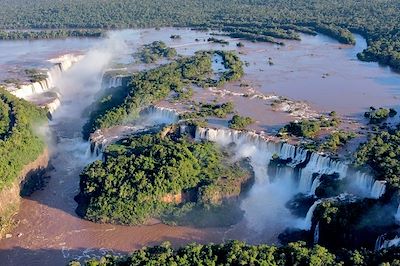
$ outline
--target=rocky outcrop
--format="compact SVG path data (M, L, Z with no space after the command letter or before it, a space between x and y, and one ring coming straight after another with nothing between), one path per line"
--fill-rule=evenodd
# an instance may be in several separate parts
M21 194L25 195L30 194L37 184L41 182L46 170L49 166L49 151L46 149L36 160L26 165L21 172L19 177L9 186L7 188L3 188L0 192L0 239L9 231L13 224L12 219L18 210L19 204L20 204Z

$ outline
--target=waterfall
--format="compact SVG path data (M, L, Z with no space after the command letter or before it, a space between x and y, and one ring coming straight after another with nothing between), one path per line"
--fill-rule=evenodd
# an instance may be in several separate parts
M296 173L294 173L294 169L290 167L278 167L275 175L276 178L279 178L287 176L292 176Z
M307 158L308 151L304 149L285 143L284 142L281 146L280 153L280 158L284 160L291 159L291 161L287 165L291 167L294 167L301 163L306 162Z
M176 123L179 119L179 114L173 109L166 108L164 107L150 106L141 111L140 116L141 116L140 121L145 121L145 124L153 126L159 124L169 124Z
M61 104L60 100L58 99L60 98L55 98L54 100L46 104L46 108L47 107L50 114L53 114L55 110L59 108Z
M396 236L395 238L388 240L385 239L386 235L387 234L383 234L378 237L375 244L375 249L376 251L387 248L400 246L400 236Z
M396 212L395 216L394 216L397 223L400 224L400 204L399 204Z
M122 139L127 137L133 134L155 126L175 123L178 121L179 117L178 113L172 109L154 106L150 106L142 110L139 118L125 125L116 126L111 128L104 129L100 129L91 134L90 141L92 144L91 152L99 156L108 145Z
M314 180L311 187L310 195L315 195L316 190L320 184L321 183L320 178L321 180L321 175L318 175Z
M386 188L386 181L375 180L372 176L366 174L359 171L358 171L354 173L354 176L352 181L354 186L355 186L359 193L367 197L377 199L381 197L385 192Z
M197 127L194 138L198 140L203 139L216 142L222 145L227 145L233 143L243 148L237 151L237 157L254 157L256 154L259 158L261 153L264 161L257 160L262 164L268 164L274 154L278 155L281 159L285 160L292 159L287 165L291 167L295 167L302 163L306 163L305 167L299 169L299 176L298 187L299 191L303 193L314 194L316 189L320 184L320 175L328 175L337 174L339 179L349 178L354 175L354 181L350 180L353 185L353 189L359 194L366 197L375 198L381 197L385 191L385 183L381 181L374 182L373 177L359 171L349 171L349 166L345 163L317 153L311 153L306 150L287 143L275 142L265 137L252 132L245 132L225 129L203 128ZM314 179L316 173L319 177Z
M319 229L320 223L318 222L314 230L313 240L314 244L318 244L319 240L320 229L319 231Z
M19 98L28 99L30 96L42 93L54 88L55 80L59 78L61 74L70 68L73 64L77 62L83 58L83 56L79 56L70 54L66 54L57 58L51 59L48 61L54 65L48 69L45 73L47 78L40 81L22 84L17 86L13 85L8 86L7 89L14 95Z
M312 181L314 171L308 171L305 169L301 169L300 172L299 176L300 176L299 186L299 190L304 193L306 193L310 191L312 185L313 179Z
M380 250L384 240L385 235L380 235L377 239L375 243L375 251L376 251Z
M369 194L372 188L373 184L374 181L372 177L364 173L362 173L358 171L358 172L355 173L355 182L358 188L361 189L364 194L367 195Z
M108 88L109 86L109 88L113 88L122 86L122 76L113 76L109 78Z
M384 193L386 188L386 181L384 181L376 180L373 185L371 190L370 197L376 199L380 198Z
M347 176L348 167L346 164L336 160L334 160L326 156L323 156L316 153L311 153L310 159L305 168L300 170L300 177L299 188L301 192L306 193L313 193L313 176L316 173L320 175L325 174L329 175L336 173L339 175L339 178L343 178ZM317 182L315 185L319 185ZM315 181L318 182L319 180Z
M321 202L321 200L316 200L318 201L315 201L308 211L305 218L304 219L300 221L299 228L300 228L304 230L310 230L312 225L312 222L313 214L316 208Z

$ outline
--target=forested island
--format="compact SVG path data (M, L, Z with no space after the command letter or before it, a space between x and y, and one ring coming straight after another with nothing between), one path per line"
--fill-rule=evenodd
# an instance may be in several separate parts
M234 213L231 218L226 217L230 213L223 208L231 208L241 193L241 187L250 180L250 174L237 163L229 163L229 154L210 142L196 142L188 135L180 135L178 128L165 128L162 133L143 134L122 140L115 144L108 146L103 155L105 161L96 161L87 167L81 174L80 193L77 197L79 205L77 212L86 219L102 223L141 224L152 218L158 218L167 223L180 224L191 224L202 226L216 224L221 225L232 222L233 216L242 214L239 210Z
M118 125L127 119L133 119L137 118L141 109L151 104L164 99L172 93L176 99L185 99L191 92L190 88L194 85L204 88L214 86L220 86L225 83L231 81L236 80L243 75L243 63L235 53L230 51L205 51L196 53L193 57L179 58L173 62L148 70L132 75L127 87L122 87L111 92L105 92L105 95L93 106L88 123L85 125L83 133L86 138L98 129L107 128ZM226 70L216 80L212 76L213 72L212 67L212 57L214 54L221 55ZM158 50L151 49L147 46L151 51L144 52L154 56L159 53Z
M162 58L170 59L177 55L177 51L173 48L167 47L165 43L161 41L156 41L152 43L145 45L138 51L136 55L142 63L153 63Z
M400 11L398 5L377 1L298 1L294 3L289 1L264 1L258 0L249 2L242 0L233 2L226 0L218 1L206 0L182 4L181 0L155 1L115 1L100 3L95 0L85 1L75 0L66 4L57 2L42 0L33 4L24 0L4 2L0 15L0 29L57 29L55 33L45 31L25 33L8 32L4 31L1 35L3 39L30 38L41 38L73 36L99 36L100 32L92 32L96 29L131 28L148 27L177 26L195 27L201 29L220 29L232 37L261 41L281 43L277 39L299 39L297 32L312 34L319 32L329 35L344 43L353 44L355 40L350 31L361 33L368 39L368 48L363 52L359 54L359 59L369 61L378 61L396 68L400 67L398 32L400 17ZM84 31L70 30L72 29L88 29Z

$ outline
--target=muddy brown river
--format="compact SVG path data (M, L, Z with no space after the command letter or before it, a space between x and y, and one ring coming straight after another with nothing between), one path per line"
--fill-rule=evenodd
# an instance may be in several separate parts
M353 47L339 44L328 37L302 35L302 41L285 41L286 45L282 47L266 43L253 43L244 41L245 48L236 48L236 40L231 40L228 46L207 43L208 33L181 29L168 28L157 31L152 29L117 31L109 40L81 39L0 42L0 51L9 51L0 53L0 78L18 75L18 68L46 65L45 60L60 54L74 52L86 54L85 58L70 69L56 83L62 94L62 105L56 112L48 127L49 145L52 151L51 160L54 169L49 173L51 177L46 187L23 199L17 218L18 223L11 233L12 238L0 240L0 265L63 265L72 259L84 260L90 256L98 256L108 253L121 254L149 245L169 241L176 246L193 242L220 242L230 238L236 238L256 243L276 243L276 235L287 227L284 223L276 224L261 232L246 228L249 221L243 221L235 228L212 228L202 229L164 225L156 222L143 226L123 226L92 223L79 218L75 213L76 203L73 198L78 192L79 174L83 167L95 159L88 151L89 144L81 140L81 130L86 118L82 113L92 101L95 93L99 91L102 73L113 63L127 63L132 61L131 54L137 47L155 40L162 40L177 49L178 53L188 55L199 49L238 49L242 59L248 62L243 80L259 91L266 93L274 93L294 99L307 101L315 110L324 111L335 110L344 115L358 118L371 105L398 108L398 97L400 93L400 76L389 69L373 63L364 63L356 60L356 53L365 47L365 40L357 35L357 45ZM280 125L291 119L288 115L276 114L262 102L252 104L242 99L235 102L240 113L253 116L259 121L258 125L266 129ZM258 202L251 202L261 213L261 217L268 215L268 208ZM170 40L171 34L180 34L182 39ZM271 67L267 62L269 57L275 62Z

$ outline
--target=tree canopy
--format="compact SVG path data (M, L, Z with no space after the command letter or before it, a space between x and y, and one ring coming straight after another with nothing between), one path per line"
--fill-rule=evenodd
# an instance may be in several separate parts
M152 217L157 217L171 220L171 216L179 215L173 209L178 208L188 212L197 204L213 206L222 204L225 196L239 195L241 184L246 174L238 165L231 163L223 163L226 156L216 145L210 142L192 142L188 138L159 133L134 136L109 146L104 153L104 161L96 161L88 166L81 175L78 213L87 219L99 222L106 222L128 224L140 224Z
M203 0L197 1L169 0L116 0L110 1L88 0L55 1L47 0L32 1L24 0L4 0L0 12L0 29L58 29L56 33L41 30L37 32L12 32L4 31L0 32L0 38L9 39L34 37L38 38L74 36L92 36L101 35L93 29L131 28L146 27L179 26L197 27L202 29L213 28L224 30L228 35L258 41L267 41L282 44L275 38L294 39L299 39L298 31L313 34L320 32L329 35L344 43L353 44L355 39L349 31L354 31L362 34L367 38L368 48L358 56L361 60L372 61L378 61L396 68L400 68L400 7L396 1L362 0L314 0L310 1L304 0L297 1L283 0ZM78 31L86 28L88 31Z
M47 121L46 110L36 107L32 104L17 98L0 87L0 189L2 189L14 181L19 175L23 167L27 164L35 160L43 151L45 146L44 141L36 133L34 128Z

